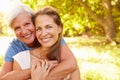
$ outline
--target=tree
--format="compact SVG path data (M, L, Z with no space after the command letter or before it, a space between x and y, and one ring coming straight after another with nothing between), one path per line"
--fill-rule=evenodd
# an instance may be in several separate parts
M86 6L86 1L84 1L80 0L80 2L84 7L85 9L92 18L100 24L102 25L105 31L106 37L108 41L113 42L113 40L116 36L115 26L112 14L112 11L111 0L102 0L102 1L104 8L104 17L101 17L98 15L93 11L91 9L87 4Z
M63 33L64 36L82 36L86 29L86 27L90 29L90 33L93 37L94 35L105 36L108 42L114 42L114 38L116 38L116 34L120 36L120 4L119 6L120 2L119 0L59 0L61 1L55 0L20 0L24 3L28 5L35 10L39 9L40 5L41 6L49 5L55 7L60 14L61 17L64 24L64 28Z

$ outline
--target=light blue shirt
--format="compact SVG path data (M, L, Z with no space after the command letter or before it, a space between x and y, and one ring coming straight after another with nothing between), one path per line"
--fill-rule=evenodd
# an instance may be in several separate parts
M9 46L6 51L5 54L5 59L4 57L5 61L12 62L13 62L13 56L19 52L27 50L31 50L33 48L29 48L27 45L16 38L15 38L11 41L13 42L10 42ZM63 38L61 43L62 43L63 46L65 44L65 40Z

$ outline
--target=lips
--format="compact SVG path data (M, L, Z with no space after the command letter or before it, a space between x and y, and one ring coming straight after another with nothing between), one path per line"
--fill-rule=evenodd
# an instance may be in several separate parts
M45 42L49 42L51 38L42 38L42 40L41 38L42 42L47 43Z
M31 38L32 37L32 33L27 34L22 36L23 37L26 39Z

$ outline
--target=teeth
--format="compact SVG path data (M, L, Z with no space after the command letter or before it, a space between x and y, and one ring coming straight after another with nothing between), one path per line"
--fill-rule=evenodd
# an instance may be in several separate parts
M49 38L46 38L42 39L43 42L45 42L49 40Z
M24 38L28 38L32 35L29 34L29 35L24 36Z

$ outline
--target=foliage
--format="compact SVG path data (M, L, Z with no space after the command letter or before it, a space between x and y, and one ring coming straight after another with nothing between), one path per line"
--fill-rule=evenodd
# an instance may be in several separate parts
M5 24L4 17L3 13L0 13L0 35L6 35L7 33L7 28Z
M80 5L80 1L78 0L60 0L62 1L54 0L47 0L43 1L37 0L20 0L24 3L28 5L35 10L39 9L39 7L47 5L48 7L48 5L52 6L56 8L60 14L62 18L62 20L64 24L64 28L63 35L66 36L79 36L84 34L86 30L86 27L89 28L89 34L94 35L102 35L100 34L104 35L105 34L104 31L103 27L99 26L101 25L99 24L91 18L92 17L88 15L85 10L83 6ZM93 11L97 13L100 17L103 17L104 16L104 12L103 5L101 0L93 1L95 0L88 0L87 5L89 5ZM113 6L114 14L119 14L119 12L117 10L119 9L119 5L118 5L117 1L115 2L114 0L112 2L115 4ZM115 18L116 22L120 20L116 19L120 15L115 15L117 16L113 18ZM115 27L119 27L119 23L118 25Z
M113 13L113 15L116 27L117 36L120 36L120 4L119 6L120 2L120 1L116 3L114 1L113 4L113 12L117 12L115 13ZM115 6L115 4L116 4L116 5Z
M32 8L32 9L36 11L37 10L41 7L44 6L50 6L48 5L55 7L60 14L61 17L64 24L63 36L80 36L85 34L88 35L105 35L105 33L103 27L91 18L93 16L88 15L88 14L84 8L81 4L79 0L59 0L61 1L55 0L22 0L20 1L26 4ZM112 10L113 14L111 15L113 15L116 27L117 35L118 37L120 34L120 25L119 27L120 21L120 9L119 9L120 7L119 2L120 4L119 0L111 0L112 8L113 8ZM95 0L86 0L86 4L96 13L101 17L105 16L104 15L104 10L103 5L101 0L93 1ZM2 18L0 21L0 35L8 35L9 33L7 32L8 28L7 26L6 28L5 21L4 23ZM89 29L88 32L86 29L86 28ZM0 15L3 16L1 13ZM86 34L86 30L87 32Z
M0 56L0 67L2 65L4 57L2 56Z

